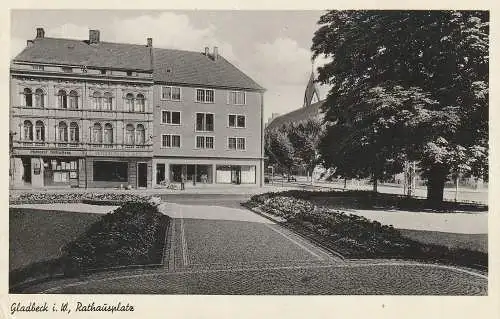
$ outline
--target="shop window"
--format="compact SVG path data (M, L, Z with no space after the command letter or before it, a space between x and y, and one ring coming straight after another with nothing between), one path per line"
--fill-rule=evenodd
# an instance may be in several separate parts
M93 180L96 181L121 182L128 182L128 162L104 161L93 161Z

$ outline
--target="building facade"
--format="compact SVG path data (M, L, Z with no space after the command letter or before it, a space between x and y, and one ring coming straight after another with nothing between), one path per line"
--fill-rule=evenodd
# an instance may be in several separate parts
M153 166L154 178L153 184L159 186L165 183L179 183L184 175L188 185L208 185L221 184L254 185L263 186L263 99L264 89L219 55L216 46L211 53L207 47L203 53L173 50L155 49L154 96L154 125L155 129Z
M14 188L67 187L120 187L149 188L169 182L179 183L182 175L193 184L244 184L263 185L263 89L215 51L210 54L206 48L204 53L153 48L151 37L142 45L102 42L98 30L90 30L88 40L81 41L46 37L43 29L38 27L36 39L28 41L25 49L12 60L10 70L10 184Z
M152 43L150 38L144 46L101 42L98 30L91 30L87 41L59 39L45 37L44 30L39 28L35 39L27 41L27 47L12 61L10 71L10 125L11 143L10 174L12 186L34 188L54 186L81 187L108 187L131 186L135 188L151 187L152 175L153 94Z

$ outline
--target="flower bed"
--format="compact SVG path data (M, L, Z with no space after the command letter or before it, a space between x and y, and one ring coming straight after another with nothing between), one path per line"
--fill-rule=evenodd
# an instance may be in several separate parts
M265 194L256 196L244 205L251 208L258 207L262 212L282 217L291 228L302 231L296 227L314 233L315 237L319 237L322 244L348 258L392 258L421 260L433 262L448 263L479 268L487 268L487 254L463 249L449 249L444 246L425 244L403 237L399 231L391 226L383 225L376 221L371 221L361 216L345 213L341 211L315 205L307 200L273 194Z
M25 267L11 271L9 275L11 288L14 285L31 281L45 280L63 276L77 276L82 273L120 267L141 266L148 267L162 264L166 232L171 219L158 211L156 201L140 201L138 202L127 202L114 211L103 216L89 227L85 233L62 248L62 257L29 265ZM20 286L10 292L15 292L23 288Z
M331 191L316 191L294 190L289 190L281 192L272 192L255 195L251 197L251 202L256 203L263 203L265 200L276 197L290 197L300 199L308 200L320 206L338 206L339 204L353 208L367 209L378 208L385 208L420 211L431 209L426 199L418 198L410 198L406 196L393 194L377 193L370 191L353 190L345 191L341 190ZM439 208L432 207L433 211L445 212L464 211L487 211L489 206L477 203L451 202L443 201Z
M9 200L10 204L37 204L60 203L83 203L107 205L116 205L117 203L121 204L128 201L143 202L147 201L151 198L148 196L125 193L23 193L18 195L10 195Z

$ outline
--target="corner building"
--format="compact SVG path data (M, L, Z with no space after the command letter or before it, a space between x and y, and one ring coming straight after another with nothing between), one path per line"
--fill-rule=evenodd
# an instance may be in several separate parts
M61 187L114 187L130 185L135 188L151 187L152 176L153 92L152 40L148 38L144 45L138 45L101 42L99 30L90 30L89 39L85 41L45 37L44 29L38 27L36 39L28 41L25 49L12 60L10 70L10 135L11 139L10 172L11 186L33 188L56 186Z
M161 185L164 181L168 183L180 183L183 173L187 181L187 187L205 185L225 184L263 186L263 99L264 89L219 54L216 46L211 53L209 47L202 52L195 52L154 48L154 120L155 134L153 139L154 149L153 167L154 177L153 185Z

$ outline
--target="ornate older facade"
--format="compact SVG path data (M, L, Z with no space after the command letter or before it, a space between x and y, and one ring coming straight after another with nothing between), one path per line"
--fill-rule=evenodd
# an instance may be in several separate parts
M11 186L18 187L70 186L75 187L110 187L117 186L150 187L152 178L152 157L153 111L152 42L149 38L145 46L99 42L99 31L91 30L87 41L45 38L43 29L38 28L36 39L28 41L27 46L11 63L10 102L11 164L10 168ZM138 55L145 55L146 60Z

